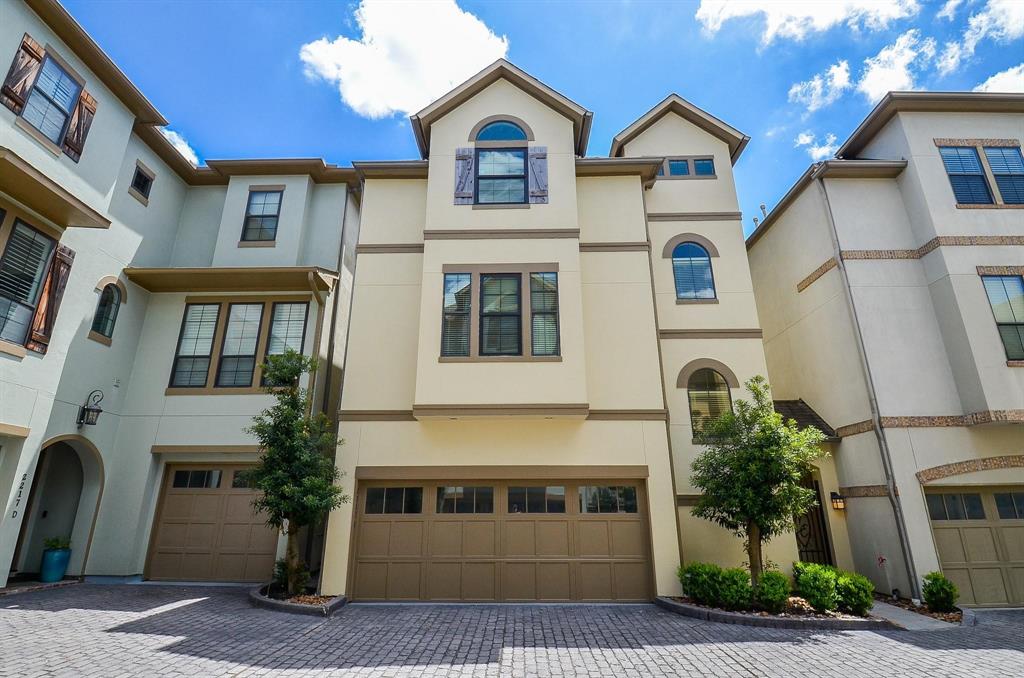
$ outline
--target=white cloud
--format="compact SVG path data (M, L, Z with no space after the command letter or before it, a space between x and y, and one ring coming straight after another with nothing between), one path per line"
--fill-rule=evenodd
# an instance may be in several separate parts
M1019 65L1007 69L993 75L986 80L975 87L973 91L986 92L1003 92L1024 93L1024 62Z
M199 166L199 159L195 151L181 134L166 127L159 128L159 130L181 156L194 166Z
M761 37L762 45L769 45L778 37L802 40L810 33L826 31L842 23L855 30L862 28L876 30L887 28L892 21L915 16L921 8L918 0L744 0L702 0L695 17L712 36L729 20L758 15L763 15L765 24Z
M833 103L841 96L843 92L851 87L849 63L845 60L841 60L829 67L825 73L816 75L810 80L793 84L789 90L788 98L790 102L799 103L805 106L808 114Z
M921 41L919 29L911 29L902 35L892 44L885 47L874 56L864 60L865 67L856 88L870 101L877 101L889 91L912 90L916 88L915 73L928 65L934 58L936 49L934 39L930 38Z
M968 20L968 25L959 43L948 42L938 65L940 73L944 75L955 71L963 60L972 57L978 44L986 39L1004 43L1024 37L1024 3L1020 0L989 0L982 11L972 14Z
M962 4L963 0L947 0L940 11L936 14L937 18L943 18L952 21L959 6Z
M340 36L332 40L322 38L302 46L300 56L306 67L307 74L320 77L336 85L345 104L361 115L371 118L387 117L397 113L414 113L508 52L508 37L497 35L476 16L459 8L454 0L440 0L436 2L385 2L381 0L362 0L354 15L362 36L356 39Z
M799 133L794 142L795 147L805 146L812 144L815 138L814 134L808 130L803 132Z
M812 144L807 147L807 151L813 161L819 161L831 158L838 149L837 138L835 134L828 133L823 143L817 144Z

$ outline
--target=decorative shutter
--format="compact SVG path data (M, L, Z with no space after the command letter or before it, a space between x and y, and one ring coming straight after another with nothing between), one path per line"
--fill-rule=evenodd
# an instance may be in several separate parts
M75 255L74 251L64 245L58 245L51 264L50 269L45 280L43 290L32 321L30 337L25 347L39 353L46 353L55 323L62 297L66 287Z
M64 153L77 163L81 156L89 129L97 109L97 102L88 92L83 90L75 107L63 144Z
M475 155L474 148L456 148L454 204L458 205L473 204L475 185Z
M34 82L41 65L44 55L44 49L26 33L8 72L0 92L0 102L16 114L20 114L23 109L31 86Z
M538 146L529 148L529 204L548 204L547 148L542 146Z

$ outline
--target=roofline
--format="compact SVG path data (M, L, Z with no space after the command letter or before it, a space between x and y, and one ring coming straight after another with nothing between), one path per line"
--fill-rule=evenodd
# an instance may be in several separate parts
M54 32L100 80L135 116L138 122L151 125L166 126L168 122L153 105L97 44L57 0L25 0L26 5L40 17Z
M620 158L584 157L575 159L575 173L577 177L625 176L638 175L645 184L654 180L659 167L664 163L664 157L638 157Z
M645 131L668 113L673 112L723 141L729 146L731 164L735 163L750 140L749 136L744 134L713 115L691 103L676 93L670 93L667 97L654 106L615 136L612 141L609 152L609 157L618 157L626 145Z
M748 252L789 206L813 180L820 178L894 178L900 175L908 164L906 160L858 160L834 159L811 164L746 240L746 247Z
M504 79L535 97L573 122L576 155L585 155L593 113L505 59L501 58L490 64L450 91L409 117L419 151L424 159L429 158L429 129L432 124L494 82Z
M892 91L886 94L837 151L836 156L840 158L847 158L860 152L874 137L897 113L905 111L938 112L1024 112L1024 93L955 92L946 92Z
M352 163L355 172L362 179L426 179L428 175L428 160L400 160L398 161L356 161Z

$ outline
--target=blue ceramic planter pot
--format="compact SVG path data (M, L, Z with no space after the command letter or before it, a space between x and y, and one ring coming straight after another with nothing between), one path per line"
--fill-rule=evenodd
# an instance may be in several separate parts
M40 574L40 582L49 583L61 581L66 573L71 553L71 549L49 549L44 551L42 559Z

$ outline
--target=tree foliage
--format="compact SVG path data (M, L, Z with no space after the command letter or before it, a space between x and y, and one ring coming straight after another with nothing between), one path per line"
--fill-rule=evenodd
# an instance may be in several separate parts
M785 421L774 409L770 389L764 376L755 376L745 384L752 400L737 400L734 411L725 413L704 427L706 447L693 462L690 483L703 493L692 511L693 515L712 521L746 540L752 583L756 586L762 570L762 545L777 535L795 529L794 519L816 506L816 493L802 485L802 479L812 472L814 461L827 454L820 446L825 437L816 427L799 428L794 420Z
M337 484L340 475L334 460L334 452L338 443L330 421L322 412L311 413L308 390L299 386L301 376L316 369L314 360L289 349L284 354L269 356L263 366L264 390L275 397L276 403L253 418L253 424L246 430L257 439L261 455L255 467L247 473L248 482L257 492L252 504L255 511L265 513L268 525L285 533L288 540L286 564L289 596L298 594L305 568L298 553L297 535L300 528L315 524L348 499Z

